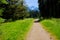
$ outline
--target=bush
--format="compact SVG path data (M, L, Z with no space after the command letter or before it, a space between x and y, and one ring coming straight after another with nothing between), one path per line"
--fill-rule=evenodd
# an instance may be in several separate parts
M0 23L3 23L5 20L6 19L0 18Z

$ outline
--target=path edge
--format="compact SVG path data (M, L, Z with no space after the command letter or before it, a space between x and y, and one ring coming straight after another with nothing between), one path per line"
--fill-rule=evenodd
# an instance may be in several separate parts
M50 31L40 22L41 25L45 31L47 31L50 36L50 38L52 38L54 40L58 40L58 38L56 37L57 36L52 33L50 32L52 31Z

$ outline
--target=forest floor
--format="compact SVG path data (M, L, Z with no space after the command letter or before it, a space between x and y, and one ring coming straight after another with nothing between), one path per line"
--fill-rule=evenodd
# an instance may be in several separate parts
M43 28L39 22L34 22L32 28L31 26L31 30L28 32L26 40L54 40L54 38Z

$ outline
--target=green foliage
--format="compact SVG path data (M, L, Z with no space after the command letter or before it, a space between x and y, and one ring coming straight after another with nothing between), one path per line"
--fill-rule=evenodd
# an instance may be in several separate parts
M0 16L2 16L3 9L0 9Z
M26 17L28 12L27 11L26 7L24 6L19 5L19 7L18 5L15 11L14 16L18 18L18 19L22 17L24 17L22 18Z
M4 10L3 6L5 5L9 3L5 0L0 0L0 16L2 16L2 13ZM3 4L4 4L4 5L3 5Z
M2 16L3 18L8 20L8 19L17 20L17 19L24 19L25 17L29 16L26 6L23 5L23 0L20 1L19 0L10 0L5 8L4 12L0 14L2 14ZM19 2L18 1L19 1Z
M52 33L58 37L58 40L60 40L60 19L45 19L47 20L43 20L41 23Z
M0 40L25 40L28 30L29 31L31 24L32 26L33 20L34 19L26 19L24 20L18 20L14 22L3 23L0 27Z
M0 19L0 25L3 21L4 22L5 19L1 18Z
M5 0L0 0L0 2L5 3L3 4L7 4L9 3Z
M30 13L30 17L35 18L39 18L39 11L37 10L30 10L29 13Z

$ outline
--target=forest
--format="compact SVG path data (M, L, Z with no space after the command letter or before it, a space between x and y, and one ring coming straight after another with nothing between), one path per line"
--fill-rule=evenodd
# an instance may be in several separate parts
M37 18L38 12L38 10L34 10L36 11L32 10L31 10L25 5L24 4L24 0L19 1L19 0L14 1L16 0L6 0L8 1L4 0L1 0L0 3L0 17L4 19L6 20L4 21L12 21L22 19L32 17L33 17L35 14ZM29 11L28 12L28 10L29 10Z
M60 0L38 0L39 4L39 6L40 12L42 17L47 18L52 18L50 17L56 18L60 18Z
M28 6L24 1L25 0L0 0L0 40L30 40L37 39L38 38L39 40L42 36L43 38L42 39L46 40L45 39L47 38L45 38L44 33L48 38L47 39L47 40L48 40L49 37L49 40L53 39L54 39L57 40L55 39L60 40L60 0L38 0L38 7L40 8L36 8L33 10L31 10ZM28 34L31 35L31 39L30 36L27 37ZM51 36L47 36L49 34L53 36L53 38ZM34 38L35 36L36 38Z

